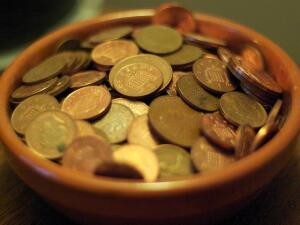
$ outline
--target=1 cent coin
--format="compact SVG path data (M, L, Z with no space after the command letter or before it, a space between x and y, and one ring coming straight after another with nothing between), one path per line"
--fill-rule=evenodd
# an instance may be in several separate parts
M70 76L70 88L79 88L84 87L90 85L95 85L101 83L106 77L106 73L104 72L103 72L91 70L87 71L81 72L71 75L73 76Z
M223 40L211 37L205 36L199 34L193 33L184 33L183 35L184 39L187 43L194 44L198 46L208 48L212 48L225 47L227 44Z
M242 58L246 61L247 65L251 67L253 70L258 71L264 71L265 69L264 57L263 56L261 52L255 47L251 45L246 45L242 50L241 54Z
M60 77L53 88L47 91L48 92L46 93L51 95L56 96L62 93L68 89L70 85L70 77L66 75L63 75L65 76Z
M253 152L252 145L255 138L256 134L254 130L251 126L247 125L241 125L237 130L236 137L235 150L235 154L236 158L240 159L252 153Z

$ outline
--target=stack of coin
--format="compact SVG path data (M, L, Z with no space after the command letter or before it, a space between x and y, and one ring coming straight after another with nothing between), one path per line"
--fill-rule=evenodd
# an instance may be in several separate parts
M204 173L222 169L254 152L275 134L279 128L279 117L282 106L281 96L282 90L273 77L267 72L263 55L255 45L235 46L242 52L235 52L227 46L225 41L195 33L197 24L190 12L177 5L167 5L158 9L152 24L143 27L121 26L102 30L83 40L68 38L57 44L56 52L25 73L22 78L23 83L11 94L12 109L11 122L13 128L28 146L28 150L44 158L59 163L64 167L90 175L137 179L147 181L182 179L196 173ZM172 13L177 15L172 22Z

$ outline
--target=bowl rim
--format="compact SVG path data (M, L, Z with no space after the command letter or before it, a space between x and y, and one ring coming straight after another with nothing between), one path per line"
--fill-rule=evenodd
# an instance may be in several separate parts
M274 50L278 57L284 60L286 69L293 82L290 87L291 103L290 113L281 130L265 145L260 150L245 158L235 163L224 170L202 175L196 175L183 180L150 183L136 182L127 180L111 178L96 178L92 176L79 176L71 170L63 168L59 165L43 159L28 150L26 145L17 137L10 124L10 119L8 110L9 88L13 83L10 77L16 73L16 68L39 48L54 37L58 37L63 33L78 29L82 26L89 24L134 17L148 18L154 14L154 10L150 9L144 9L140 10L134 10L111 13L77 23L65 26L48 34L35 42L22 52L5 71L0 79L0 137L3 143L7 146L7 150L20 160L36 173L38 173L50 180L54 183L97 194L112 193L116 195L135 197L148 197L171 196L181 193L194 192L198 192L229 184L260 169L273 160L285 150L298 133L300 129L300 105L297 99L300 97L300 74L299 69L296 65L283 50L267 38L253 30L230 20L201 13L194 13L196 19L218 24L222 26L231 28L256 39L263 45L267 45Z

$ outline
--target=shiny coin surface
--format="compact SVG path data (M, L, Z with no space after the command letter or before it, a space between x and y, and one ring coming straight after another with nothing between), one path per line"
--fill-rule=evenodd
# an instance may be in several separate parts
M250 45L246 45L242 50L241 54L242 58L246 61L247 65L251 67L253 70L258 71L264 71L265 69L264 57L263 56L261 52L255 47Z
M92 43L96 44L101 43L105 41L115 40L118 39L123 38L128 36L132 33L133 29L131 26L119 26L121 27L116 27L104 30L97 33L89 37L87 40L88 43Z
M264 125L267 119L267 114L263 106L252 98L240 92L230 92L222 95L220 101L220 108L223 115L227 120L237 126L249 124L251 127L256 128L260 127Z
M202 114L192 109L183 102L179 97L175 96L162 96L153 100L150 105L149 112L149 121L151 126L158 135L165 140L171 143L179 145L185 147L190 147L200 134L200 121Z
M85 136L79 137L72 141L72 143L66 147L64 157L63 155L62 166L85 173L94 174L98 165L99 165L108 161L112 161L112 152L109 143L102 139L98 137L93 135L94 136Z
M272 108L269 114L267 119L267 123L276 123L277 118L278 120L279 114L283 104L282 100L278 99Z
M184 177L189 176L193 174L193 166L190 155L186 150L178 146L169 144L164 144L156 147L154 152L158 158L160 170L159 171L159 179L166 179L176 177Z
M219 39L206 36L200 35L201 34L189 33L185 33L184 35L183 33L184 40L188 43L194 44L202 47L209 48L214 48L223 47L227 45L224 41Z
M94 123L93 126L103 131L107 136L111 144L112 143L119 143L125 140L127 136L128 128L132 122L134 117L133 113L130 110L130 109L123 105L115 103L112 103L110 109L105 116Z
M84 87L90 85L95 85L101 83L106 77L106 73L104 72L97 71L93 70L89 70L89 71L80 72L72 75L71 77L70 75L70 88L79 88Z
M35 83L50 79L60 74L64 69L66 65L65 61L61 60L61 57L58 55L53 55L41 62L41 63L34 67L23 75L22 80L23 82L28 84Z
M65 75L61 77L60 77L53 88L47 91L47 95L48 94L55 96L56 96L62 93L69 88L70 84L70 77L66 75Z
M28 98L19 104L12 113L11 120L12 127L20 134L25 134L25 131L28 126L36 117L36 116L42 112L52 110L57 110L61 107L60 106L57 100L53 97L49 95L45 94L40 94Z
M59 111L48 111L41 113L30 123L25 131L25 136L26 142L31 150L35 153L42 157L49 159L57 159L63 157L65 147L72 142L77 135L77 127L73 119L67 114L63 112Z
M267 123L262 127L260 128L255 137L251 145L250 150L250 151L254 151L256 150L268 141L271 137L278 129L278 127L276 123Z
M185 44L178 50L170 54L164 55L161 57L163 58L172 65L178 66L179 65L183 65L187 64L192 63L198 59L204 54L203 50L197 47L192 45Z
M159 54L165 54L173 52L177 50L181 47L183 40L182 41L182 36L175 30L169 27L160 25L152 25L141 28L134 32L133 36L137 44L143 49L149 52Z
M83 120L77 120L75 121L77 128L78 131L77 134L78 137L83 136L89 136L96 135L96 131L95 130L91 124Z
M58 43L57 47L56 48L56 52L61 52L65 51L76 50L80 49L81 45L81 43L79 39L71 38L67 39L65 39Z
M197 110L214 111L216 111L219 107L219 99L206 91L199 85L193 76L182 76L177 82L177 93L179 93L180 97L189 105Z
M219 47L221 48L218 48L217 52L220 59L227 64L230 62L231 58L233 55L233 53L228 49L223 47Z
M134 116L138 116L146 114L148 114L149 108L149 107L146 103L139 101L130 100L123 98L116 98L112 100L112 103L117 103L123 105L127 107L133 112Z
M168 95L173 96L177 96L177 81L183 76L189 75L192 76L193 74L192 72L176 71L172 73L174 74L173 75L172 80L168 87L167 86L167 91Z
M53 88L56 84L58 79L56 77L51 79L50 80L35 84L29 85L22 85L15 90L12 94L11 97L15 100L19 101L31 96L38 94L44 93Z
M78 89L70 94L63 100L61 110L69 114L75 119L91 119L103 115L108 109L110 105L111 101L111 96L108 90L102 86L89 86Z
M252 153L254 151L251 148L252 145L256 134L254 130L251 126L247 125L242 125L237 129L236 136L235 151L235 155L237 159L240 159Z
M236 135L236 128L228 122L225 119L219 112L215 112L215 113L204 114L201 120L201 132L212 142L226 150L231 150L233 149L235 145Z
M191 155L192 161L196 169L200 172L209 172L223 169L231 164L235 161L234 157L232 155L228 155L222 152L216 147L209 143L204 137L200 137L193 145L191 151Z
M203 56L203 58L215 59L219 60L218 56L214 54L208 53L206 52Z
M173 27L182 32L191 32L195 31L196 27L196 21L192 13L186 9L180 6L171 3L168 3L161 5L156 11L153 17L152 18L152 23L156 24L167 25Z
M109 162L101 163L99 164L95 171L95 173L96 175L112 177L119 178L140 179L143 179L143 174L137 169L131 165L122 163L118 163L114 161L107 161Z
M156 67L150 64L146 63L134 63L126 66L121 69L114 75L113 86L116 90L116 91L125 96L138 98L147 96L155 92L160 88L163 83L163 76L161 71Z
M146 147L152 149L156 147L158 143L158 141L152 133L151 134L150 128L148 122L148 115L146 114L137 117L133 120L129 128L127 138L128 143L141 145Z
M130 64L139 63L146 63L156 67L162 72L163 78L163 83L159 90L159 92L163 91L168 86L172 79L172 75L173 73L172 69L170 65L167 61L160 57L155 55L147 54L140 54L138 55L129 57L121 61L114 66L109 74L109 82L113 88L113 82L115 74L126 66Z
M201 58L195 62L193 66L193 70L196 80L205 88L211 91L218 93L223 93L232 91L236 89L236 85L231 78L228 73L226 68L226 64L219 60L206 58Z
M135 43L131 41L125 40L115 40L111 41L105 42L96 46L92 51L91 56L94 62L100 65L105 66L112 66L114 65L121 60L127 57L138 54L139 50Z
M158 176L159 172L159 165L158 160L154 152L145 147L138 145L134 145L128 144L130 145L125 145L121 147L117 150L113 152L113 160L118 163L125 164L126 164L135 168L143 175L143 177L146 182L152 182L156 180Z

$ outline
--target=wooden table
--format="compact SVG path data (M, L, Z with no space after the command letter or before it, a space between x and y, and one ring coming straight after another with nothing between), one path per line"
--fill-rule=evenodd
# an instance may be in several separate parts
M300 225L300 151L297 151L295 155L290 161L287 167L280 173L260 196L250 205L233 218L219 225ZM15 174L9 166L4 156L3 147L0 142L0 225L75 225L75 224L53 210L36 194L25 185ZM300 139L299 137L297 146L300 146Z

